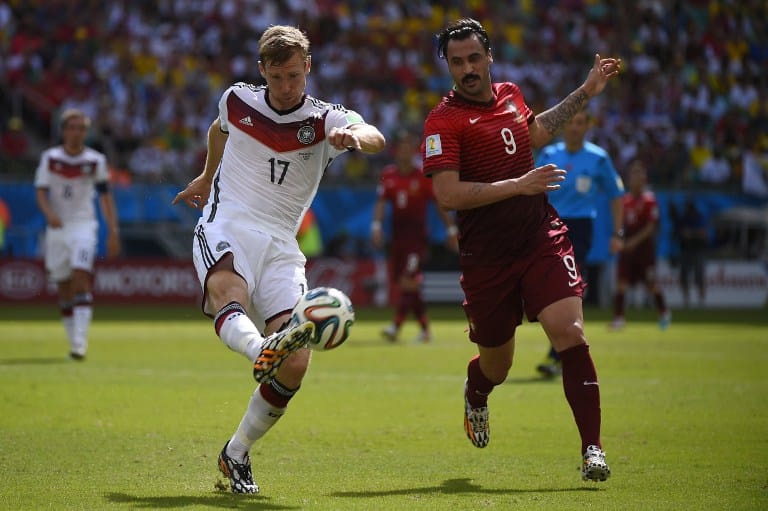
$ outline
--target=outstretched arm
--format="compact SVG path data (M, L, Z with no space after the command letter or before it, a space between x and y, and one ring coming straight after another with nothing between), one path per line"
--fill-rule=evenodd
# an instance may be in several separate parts
M531 143L534 148L538 148L547 144L576 113L583 109L589 99L601 93L610 79L618 75L622 64L621 59L611 58L602 58L596 53L593 65L584 83L555 106L538 115L530 126Z
M384 149L385 143L385 138L381 132L373 125L362 123L352 125L347 128L332 128L329 135L329 143L336 148L341 150L346 149L352 149L371 154L377 153Z
M559 189L559 182L564 180L566 172L552 163L533 169L524 175L517 178L506 179L490 183L461 181L457 171L445 170L432 174L434 192L439 206L448 210L465 210L488 205L518 195L534 195L548 191Z
M218 117L211 125L208 130L207 147L207 154L203 172L191 181L184 190L178 193L172 202L175 206L178 202L183 202L192 208L201 209L207 202L210 191L212 180L222 158L228 134L220 130L220 121Z

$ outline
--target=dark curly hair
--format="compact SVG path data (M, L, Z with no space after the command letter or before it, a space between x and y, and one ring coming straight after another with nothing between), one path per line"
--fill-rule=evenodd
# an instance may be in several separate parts
M486 51L490 52L490 44L488 34L481 24L477 20L470 18L463 18L453 22L447 26L436 35L437 39L437 53L439 58L446 58L446 53L447 45L450 40L463 40L475 33Z

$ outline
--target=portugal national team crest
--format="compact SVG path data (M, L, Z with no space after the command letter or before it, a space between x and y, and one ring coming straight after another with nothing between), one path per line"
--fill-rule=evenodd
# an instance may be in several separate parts
M316 134L314 129L311 125L307 125L300 127L297 133L297 138L301 143L306 145L312 143L315 139Z
M520 113L516 104L510 99L506 99L506 111L512 113L515 117L515 121L519 123L524 121L523 117Z

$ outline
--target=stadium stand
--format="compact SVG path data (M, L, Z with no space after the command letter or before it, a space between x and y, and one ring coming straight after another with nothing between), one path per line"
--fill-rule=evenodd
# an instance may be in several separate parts
M237 80L258 81L256 43L262 31L271 24L286 23L303 27L313 42L313 67L308 92L353 106L389 136L404 125L419 130L425 115L451 85L434 49L434 34L445 20L463 16L478 17L490 31L495 58L494 79L519 82L535 112L548 107L582 81L595 51L624 58L626 74L590 106L598 123L591 135L595 142L609 149L620 171L635 154L649 160L654 187L665 190L713 190L741 195L745 178L768 181L768 6L763 0L731 2L709 0L613 2L591 0L502 2L321 0L178 0L162 2L147 0L0 0L0 127L23 125L29 140L23 154L0 154L0 183L29 183L40 148L57 140L55 118L62 108L74 105L90 113L95 121L90 143L107 154L118 175L131 175L126 190L117 192L122 221L184 223L190 220L166 206L166 196L199 172L205 149L205 133L222 89ZM373 186L380 166L376 158L360 169L350 157L349 169L340 162L322 185L328 189L354 181L356 187ZM701 179L701 169L716 149L724 156L729 176L715 186ZM36 223L31 214L28 224L14 222L14 236L23 253L33 252ZM28 201L19 187L10 200L15 218L27 218ZM137 151L151 151L158 168L148 169ZM142 182L170 187L148 197ZM319 216L320 225L332 230L328 220Z

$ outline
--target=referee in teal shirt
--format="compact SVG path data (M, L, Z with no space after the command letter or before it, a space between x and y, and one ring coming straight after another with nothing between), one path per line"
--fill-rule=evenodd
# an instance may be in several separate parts
M591 125L591 117L584 109L563 126L562 140L542 148L537 157L536 167L552 163L567 171L566 180L560 183L560 189L548 192L548 198L568 227L568 235L574 247L576 262L582 274L582 278L586 279L586 261L592 245L594 221L598 213L598 205L606 199L610 199L610 207L613 219L613 233L611 237L609 250L612 255L621 250L623 245L623 211L621 198L624 193L624 186L621 178L614 167L609 154L603 148L585 140L585 136ZM559 355L551 347L545 361L537 367L537 371L548 377L558 376L561 371Z

